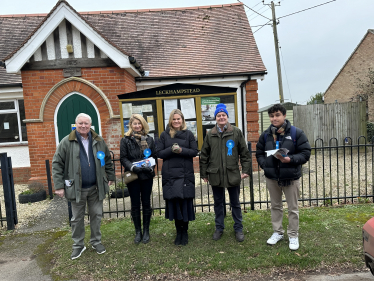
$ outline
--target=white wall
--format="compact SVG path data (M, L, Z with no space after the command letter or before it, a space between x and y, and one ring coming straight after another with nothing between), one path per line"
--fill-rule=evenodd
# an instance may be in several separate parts
M20 167L30 167L30 162L29 151L28 146L18 146L10 147L2 146L4 147L0 147L0 153L4 153L6 152L8 157L11 157L12 162L12 166L13 168Z

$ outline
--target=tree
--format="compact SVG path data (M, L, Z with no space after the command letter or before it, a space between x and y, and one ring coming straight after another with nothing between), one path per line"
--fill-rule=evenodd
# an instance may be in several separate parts
M374 70L373 70L369 68L369 69L366 75L362 78L357 78L356 87L357 87L356 94L356 98L362 98L362 100L368 100L368 97L372 96L374 93Z
M324 99L323 101L324 93L325 92L320 92L318 93L317 93L313 96L311 96L309 101L307 101L307 105L313 104L317 103L315 104L324 104Z

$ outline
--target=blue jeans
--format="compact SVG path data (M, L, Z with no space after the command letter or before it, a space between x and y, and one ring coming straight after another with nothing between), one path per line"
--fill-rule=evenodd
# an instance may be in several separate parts
M234 221L234 228L235 232L241 232L243 228L242 221L242 215L239 198L240 190L240 186L231 187L227 188L229 195L232 212L232 216ZM223 231L225 227L224 226L224 198L225 188L212 186L213 194L214 198L214 202L215 220L216 230Z

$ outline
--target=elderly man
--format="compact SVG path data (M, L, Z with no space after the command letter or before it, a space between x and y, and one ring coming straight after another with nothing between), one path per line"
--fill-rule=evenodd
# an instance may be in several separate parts
M200 173L203 180L210 183L212 187L214 199L215 223L216 230L213 236L213 240L219 240L223 234L224 226L224 199L225 187L228 190L234 223L235 237L238 242L244 241L243 227L242 222L242 216L239 198L241 180L249 176L251 163L250 158L250 153L247 147L245 139L240 129L231 125L228 121L229 114L225 104L218 104L215 111L216 126L211 129L205 137L200 156ZM240 174L239 159L242 166L242 174Z
M86 248L84 244L85 230L84 224L85 208L87 203L90 220L91 236L90 243L98 254L103 254L106 250L101 241L101 233L100 228L102 216L103 199L109 190L109 186L115 179L115 175L111 159L109 150L103 139L96 132L91 129L91 125L92 121L90 116L81 112L76 118L76 129L71 132L68 136L64 137L58 146L52 162L52 171L55 189L55 194L61 197L65 196L71 203L72 209L71 227L72 227L73 250L71 255L71 259L79 258Z

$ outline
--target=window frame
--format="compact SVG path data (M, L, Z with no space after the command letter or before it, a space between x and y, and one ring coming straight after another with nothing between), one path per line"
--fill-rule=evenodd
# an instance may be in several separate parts
M28 144L28 141L23 141L22 136L22 130L21 126L22 124L20 119L20 115L19 104L18 100L24 100L22 99L3 99L5 100L0 99L0 103L3 102L14 102L15 108L15 109L0 110L0 115L16 113L17 115L18 131L19 137L19 141L17 142L1 142L1 139L0 142L0 146L11 145L24 144Z
M141 97L137 98L123 99L119 99L119 105L121 125L121 132L123 137L124 135L123 115L122 108L122 103L129 103L133 101L145 101L155 100L157 109L157 119L159 135L165 130L164 119L162 105L163 100L172 99L181 99L194 98L195 101L196 115L198 142L198 148L200 151L203 144L203 132L202 121L201 102L201 98L204 97L234 96L235 118L235 125L238 126L238 117L239 113L238 111L237 96L237 92L228 92L226 93L207 94L185 95L180 95L164 97L149 97L143 98Z

